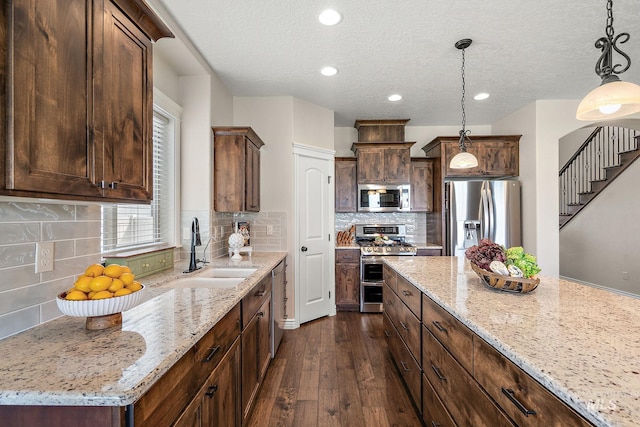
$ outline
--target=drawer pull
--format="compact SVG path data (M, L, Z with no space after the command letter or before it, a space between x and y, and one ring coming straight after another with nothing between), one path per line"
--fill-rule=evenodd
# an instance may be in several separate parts
M261 290L255 293L255 296L258 297L263 297L265 295L266 291L266 290L262 289L264 290Z
M409 329L405 323L404 322L400 322L401 325L403 329L408 331Z
M385 329L384 332L385 336L388 338L391 336L388 330Z
M208 391L204 394L210 398L211 398L214 396L218 389L218 385L216 384L213 385L208 387Z
M533 410L527 409L522 403L518 401L513 390L502 387L501 389L503 394L506 395L511 402L526 416L532 415L536 415L536 412Z
M408 296L407 297L412 295L412 293L411 292L406 290L402 290L401 292L404 296Z
M207 356L207 357L202 360L203 363L207 363L211 361L215 354L220 350L220 346L217 346L210 349L210 353Z
M442 425L439 423L434 422L436 421L432 421L431 424L432 427L438 427Z
M260 317L264 317L264 312L259 312L256 314Z
M409 372L409 368L407 366L405 362L401 361L400 360L400 364L401 364L403 369L405 372Z
M442 326L438 321L432 321L432 324L441 332L447 333L447 329Z
M440 381L446 381L447 379L441 373L439 367L438 367L433 364L431 364L432 369L435 373Z

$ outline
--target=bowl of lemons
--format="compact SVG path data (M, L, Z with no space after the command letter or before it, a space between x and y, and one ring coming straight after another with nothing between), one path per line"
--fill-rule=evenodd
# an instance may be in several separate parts
M100 264L93 264L87 268L83 274L78 277L72 288L58 295L56 299L59 310L69 316L90 318L113 315L129 309L137 305L141 300L145 286L137 281L129 267L116 264L112 264L105 267Z

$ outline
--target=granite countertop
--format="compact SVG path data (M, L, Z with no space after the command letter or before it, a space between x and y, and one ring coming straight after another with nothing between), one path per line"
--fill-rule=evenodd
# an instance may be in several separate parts
M141 280L146 287L142 303L124 313L122 326L100 331L90 331L84 328L86 319L64 316L0 341L0 405L97 406L124 406L136 401L213 326L286 256L286 252L256 253L249 257L244 255L241 261L232 261L227 257L213 259L206 267L187 276L182 271L186 266L184 261L180 261L173 270L145 277ZM234 289L195 289L162 287L179 278L195 276L213 266L226 267L258 267L255 272Z
M385 262L513 362L597 426L638 426L640 422L640 299L634 298L556 278L540 276L541 281L537 289L529 294L514 294L493 290L482 284L465 258L449 257L384 257Z

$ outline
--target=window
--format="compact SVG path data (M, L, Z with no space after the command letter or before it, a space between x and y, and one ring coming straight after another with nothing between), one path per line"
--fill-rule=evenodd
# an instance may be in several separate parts
M101 249L103 253L108 252L139 249L160 244L175 244L177 210L176 205L177 195L175 179L177 175L177 166L176 162L179 144L179 118L158 105L154 103L153 126L153 199L150 205L126 204L118 204L106 205L102 206L102 242ZM172 105L174 110L179 113L179 107ZM154 91L154 102L158 94Z

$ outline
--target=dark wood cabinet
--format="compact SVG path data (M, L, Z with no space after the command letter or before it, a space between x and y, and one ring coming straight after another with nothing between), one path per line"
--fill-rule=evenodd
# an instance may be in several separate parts
M271 277L267 276L242 300L243 320L242 340L241 377L242 384L241 389L241 417L243 422L248 419L253 404L271 359L270 347L271 333L270 321L271 323Z
M360 249L337 249L335 252L335 302L337 311L359 311L360 301Z
M467 151L475 155L478 160L478 167L463 169L453 169L449 167L450 161L459 151L459 137L437 137L422 148L425 152L427 157L440 159L441 177L495 177L518 176L519 172L519 145L520 135L484 135L472 137L472 144L467 144Z
M260 148L265 144L251 127L213 127L214 139L214 210L218 212L240 212L245 211L256 212L260 211Z
M356 154L357 160L357 180L358 184L409 184L410 180L410 148L415 142L382 142L378 143L362 142L354 142L351 150Z
M355 157L335 157L335 212L357 212L357 170Z
M6 167L0 178L0 194L16 196L134 201L149 201L152 197L152 40L173 35L141 0L92 1L88 0L53 0L45 2L30 0L15 0L0 15L4 37L0 40L2 54L2 83L8 90L0 96L7 107L2 121L0 151Z
M418 212L433 212L433 174L434 160L423 158L411 158L410 181L410 185L411 211Z

